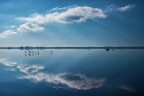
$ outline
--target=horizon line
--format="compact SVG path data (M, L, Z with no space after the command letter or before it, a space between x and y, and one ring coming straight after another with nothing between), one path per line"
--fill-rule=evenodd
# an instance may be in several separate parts
M102 46L104 47L98 46L82 46L84 47L75 46L71 47L67 46L63 47L59 46L53 47L55 46L47 47L42 47L44 46L39 47L35 47L25 46L26 47L21 46L19 47L0 47L0 49L14 49L27 50L38 49L36 50L41 49L41 50L46 49L104 49L108 51L112 49L112 50L115 49L144 49L144 46Z

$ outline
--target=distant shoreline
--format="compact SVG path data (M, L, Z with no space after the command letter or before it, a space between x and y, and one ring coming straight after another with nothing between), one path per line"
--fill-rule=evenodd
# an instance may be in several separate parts
M90 46L80 47L33 47L25 46L27 47L20 46L22 47L0 47L0 49L15 49L26 50L39 49L41 50L46 49L106 49L108 52L108 50L117 49L144 49L144 46L119 46L115 47L111 46L99 47Z

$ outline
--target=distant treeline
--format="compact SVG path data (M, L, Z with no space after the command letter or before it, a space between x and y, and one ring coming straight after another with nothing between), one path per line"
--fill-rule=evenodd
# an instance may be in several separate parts
M144 49L144 46L122 46L124 47L120 46L116 47L111 46L97 47L90 46L80 47L36 47L24 46L26 47L20 46L22 47L0 47L0 49L15 49L26 50L39 49L43 50L44 49L104 49L108 50L113 49Z

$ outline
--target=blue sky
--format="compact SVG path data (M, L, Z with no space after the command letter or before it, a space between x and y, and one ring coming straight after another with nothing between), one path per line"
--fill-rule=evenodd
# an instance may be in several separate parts
M133 0L0 0L0 7L1 5L0 12L0 46L58 46L110 46L115 45L113 46L132 45L143 45L144 37L143 17L144 17L143 11L143 7L144 1L140 0L139 1Z

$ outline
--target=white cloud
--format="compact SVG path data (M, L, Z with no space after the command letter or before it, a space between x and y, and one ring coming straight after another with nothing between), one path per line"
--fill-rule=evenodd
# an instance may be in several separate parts
M0 33L0 38L4 38L10 35L11 35L23 32L34 32L43 31L44 29L43 24L50 23L54 23L52 22L59 23L79 23L84 22L90 19L99 18L106 18L107 16L102 9L98 8L95 8L86 6L80 7L82 6L72 6L74 7L70 6L72 7L55 8L51 10L55 10L54 12L50 12L46 14L40 14L36 13L28 17L19 17L18 20L25 21L26 21L25 23L21 24L20 24L18 28L16 28L14 27L16 26L11 26L11 27L16 29L14 30L7 30L3 32ZM60 10L62 11L59 11Z
M0 38L4 38L10 36L8 35L13 35L18 33L14 30L7 30L1 33L0 34Z
M39 65L30 65L32 66L24 65L18 65L17 67L20 71L25 73L28 74L37 72L42 69L44 69L44 67Z
M21 20L34 23L38 24L42 24L55 22L60 23L77 23L84 22L90 19L99 18L105 18L107 17L103 10L102 9L85 6L81 7L75 6L77 7L73 7L69 8L68 9L61 12L58 12L48 13L44 15L40 14L33 14L32 16L28 17L21 17L17 19ZM57 10L58 10L58 8L54 9ZM62 8L65 9L67 8Z
M77 7L75 6L68 6L64 7L56 7L51 9L51 11L63 11L73 7Z
M121 7L117 8L118 11L124 12L129 10L135 7L135 5L128 5Z
M4 38L9 36L10 35L14 35L18 33L25 32L34 32L43 31L44 29L44 27L42 27L37 24L32 23L28 22L23 24L22 24L17 28L15 29L17 30L7 30L3 32L0 33L0 38Z
M4 28L11 29L15 28L17 26L13 25L9 25L11 26L4 26Z
M112 10L123 12L127 11L135 7L135 5L125 5L127 6L119 7L111 6L107 9L105 11L100 8L96 8L87 6L71 6L59 8L57 7L52 9L53 11L46 14L41 14L37 13L33 14L28 17L22 17L16 18L21 21L25 21L25 23L18 25L20 26L16 28L13 24L12 29L15 28L15 30L7 30L3 32L0 33L0 38L4 38L14 34L25 32L39 32L44 30L45 28L43 26L44 24L51 23L60 23L64 24L73 23L79 23L86 22L86 21L98 18L102 18L102 19L107 17L107 14L105 14L109 11L114 11Z
M17 26L14 25L12 25L8 27L12 28L15 28Z
M44 28L39 26L39 25L32 23L28 23L30 22L26 23L19 26L21 27L17 28L17 32L32 32L43 31L44 29Z
M6 60L8 59L0 58L0 64L7 66L11 67L9 66L14 66L18 63L17 62L13 62Z
M105 84L106 79L99 79L89 78L84 75L78 74L73 74L65 73L54 75L47 74L45 73L38 73L36 74L32 74L25 76L20 77L20 79L32 79L36 81L45 81L49 83L57 84L61 84L66 85L71 88L79 90L87 90L95 88L99 88L99 87L103 86L104 82Z

